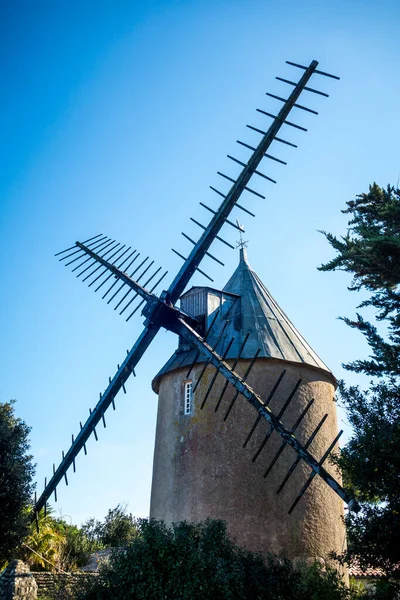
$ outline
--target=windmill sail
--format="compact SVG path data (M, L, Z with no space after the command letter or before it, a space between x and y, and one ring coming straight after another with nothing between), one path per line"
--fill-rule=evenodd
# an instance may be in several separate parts
M76 438L72 437L72 444L59 465L35 504L34 511L36 513L42 509L50 498L51 494L54 493L56 499L56 490L58 485L66 474L69 468L73 466L75 472L75 460L80 451L84 449L86 454L86 443L92 434L98 439L95 428L102 419L105 428L105 411L112 405L115 410L115 397L122 388L126 394L125 384L130 375L134 373L134 369L158 332L157 328L146 328L143 331L115 374L113 378L109 380L109 384L103 394L100 394L100 398L94 409L90 411L89 417L85 423L81 428Z
M292 432L288 430L256 392L244 381L242 377L232 370L228 363L224 362L223 357L219 356L209 345L205 343L202 339L184 320L180 318L174 327L175 332L180 335L187 341L198 349L205 359L206 358L228 382L232 384L236 389L258 412L261 418L265 419L282 438L285 443L293 448L298 456L298 461L303 460L310 466L312 470L324 480L334 492L342 498L348 505L351 509L356 503L352 498L344 489L324 468L321 461L316 460L310 453L307 448L310 444L312 440L308 442L306 446L301 445Z
M154 261L149 261L149 257L139 259L140 253L105 236L95 236L96 241L86 245L77 241L74 246L56 254L67 268L71 265L72 272L78 271L76 276L84 282L88 282L89 287L95 286L93 291L97 292L102 289L102 299L108 303L115 302L114 310L118 310L120 315L125 313L127 322L149 298L146 288L151 282L150 293L154 291L169 272L167 270L160 275L161 267L154 269ZM142 298L132 312L133 304L138 297Z
M293 107L316 114L314 110L297 102L303 90L326 96L324 92L306 86L313 74L339 78L317 69L318 61L312 61L308 67L287 61L291 65L304 71L298 82L277 78L294 88L287 100L272 94L268 94L284 104L276 116L263 110L257 109L273 121L267 131L248 126L263 136L256 147L241 141L237 142L253 152L246 164L232 156L228 157L243 168L236 179L219 172L220 176L233 184L226 195L215 188L211 188L224 199L217 211L201 203L213 215L207 226L191 219L204 231L197 242L183 234L193 247L186 259L179 251L174 250L185 261L167 290L158 297L152 292L166 275L159 276L160 269L152 272L154 262L148 262L148 258L141 260L137 251L118 243L107 236L97 235L60 253L60 259L67 266L73 265L72 270L98 292L102 287L103 299L110 303L114 300L121 314L132 307L133 301L139 296L139 304L127 315L127 321L144 305L142 312L146 318L144 330L118 369L87 420L58 467L35 505L33 515L43 507L63 477L67 480L66 474L71 465L75 466L75 459L92 433L97 437L95 426L102 420L105 426L104 414L121 388L125 391L125 383L161 327L168 329L180 335L197 349L226 381L234 386L258 411L260 418L266 420L297 453L338 495L352 506L352 500L338 483L295 437L294 432L286 429L280 420L246 383L246 376L240 377L211 346L196 331L196 321L174 307L196 270L208 277L199 267L206 256L221 264L220 260L209 251L214 240L218 240L233 248L234 246L219 235L225 223L243 232L243 228L228 218L235 207L254 217L252 212L238 202L244 192L263 198L265 197L248 184L254 175L275 184L274 179L259 170L263 158L285 164L282 160L267 152L274 141L295 147L293 143L278 136L281 127L285 125L302 130L306 129L287 119ZM154 285L148 290L150 282ZM240 352L244 349L243 343Z
M215 239L221 239L218 234L225 223L229 221L229 216L242 194L245 190L262 198L266 198L248 186L253 175L257 175L274 183L275 181L258 170L260 164L264 157L276 159L267 153L274 140L287 144L296 146L277 136L277 135L283 125L287 124L304 130L305 129L286 120L293 107L306 108L301 105L297 105L297 101L303 90L317 91L307 87L308 82L314 73L331 77L339 78L318 70L318 62L314 60L306 67L287 61L291 65L305 70L298 83L294 83L294 89L288 99L284 100L282 108L276 116L263 112L267 115L272 116L273 121L267 131L253 128L263 136L256 148L239 142L253 150L248 162L244 163L228 155L229 158L240 164L243 168L238 177L234 179L220 172L218 174L234 183L226 196L213 188L211 188L223 197L222 203L207 226L205 227L198 223L204 230L200 238L193 248L170 286L168 290L170 301L175 303L183 292L192 276L207 253ZM310 109L305 109L315 114L317 112ZM231 225L235 226L231 221Z

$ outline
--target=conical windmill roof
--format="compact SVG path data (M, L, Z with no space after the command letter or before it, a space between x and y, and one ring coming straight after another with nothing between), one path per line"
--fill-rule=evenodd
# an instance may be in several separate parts
M274 299L258 276L248 263L246 249L242 248L240 252L240 261L237 268L225 286L224 291L240 295L241 299L241 317L243 334L250 333L249 344L256 344L257 348L261 348L260 356L280 359L292 362L305 363L329 371L327 367L309 345Z
M332 373L306 341L274 299L268 290L248 262L246 248L241 248L239 265L221 292L210 288L193 288L183 295L182 299L197 290L208 290L209 293L220 294L222 307L226 304L228 308L221 310L213 326L212 333L206 340L222 357L228 346L233 337L235 339L225 357L227 359L236 359L245 335L250 334L240 358L251 359L259 349L259 358L268 358L307 365L321 370L333 377ZM178 348L153 381L153 388L157 391L159 377L165 373L192 363L196 353L185 346ZM208 314L208 324L213 320L213 313Z

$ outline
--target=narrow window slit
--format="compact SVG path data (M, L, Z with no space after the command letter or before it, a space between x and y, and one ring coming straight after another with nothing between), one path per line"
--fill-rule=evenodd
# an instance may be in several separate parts
M193 386L192 381L188 381L184 383L184 415L188 415L192 413L192 406L193 390Z

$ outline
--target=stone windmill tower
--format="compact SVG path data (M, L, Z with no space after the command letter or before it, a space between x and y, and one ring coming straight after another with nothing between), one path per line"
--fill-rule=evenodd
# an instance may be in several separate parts
M211 517L225 520L231 535L241 544L250 549L285 555L289 558L327 558L330 552L344 550L343 501L317 477L297 506L298 493L309 476L309 468L266 422L255 416L253 409L213 367L206 364L187 343L181 340L177 350L153 381L153 389L159 396L150 516L170 523L183 520L198 521ZM335 400L336 379L286 316L249 264L245 248L240 248L240 263L222 291L207 287L193 287L181 297L181 310L203 322L208 344L240 374L312 453L321 460L332 440L338 441Z

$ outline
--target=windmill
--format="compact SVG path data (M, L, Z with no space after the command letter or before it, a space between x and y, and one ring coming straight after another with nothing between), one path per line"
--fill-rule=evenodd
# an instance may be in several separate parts
M272 143L297 146L278 135L283 125L306 131L303 127L287 119L293 107L314 114L319 114L314 110L297 102L303 92L325 96L329 95L308 85L312 76L340 79L317 68L318 62L314 60L307 66L287 61L289 65L302 72L298 81L276 77L292 90L287 99L270 93L266 94L282 104L277 115L258 109L260 113L273 120L266 130L247 125L261 137L258 145L254 146L242 141L237 142L251 152L247 163L228 155L231 160L240 165L241 171L236 179L218 171L223 179L232 185L226 194L212 187L213 191L223 199L217 211L200 202L212 216L207 225L191 219L203 232L197 241L182 233L193 247L187 257L173 249L184 262L167 289L157 295L155 291L167 275L147 258L141 260L139 252L104 235L99 234L58 253L60 261L98 293L101 289L102 298L129 321L140 310L144 318L144 329L117 369L85 423L80 425L80 432L72 438L72 442L57 468L53 465L53 475L45 485L43 492L35 501L33 515L43 508L53 493L57 501L57 487L63 478L68 486L68 469L76 468L75 459L82 450L86 453L86 443L92 434L97 441L96 426L102 421L105 428L105 414L111 404L115 410L115 397L121 389L126 393L125 384L149 346L162 327L178 335L181 343L191 350L193 359L189 367L188 376L199 362L203 365L198 374L195 386L200 391L202 377L212 368L214 373L202 397L196 399L200 409L205 408L217 379L225 381L219 394L218 408L228 387L234 391L229 410L223 417L227 420L238 397L248 402L255 417L252 433L259 422L267 422L269 433L264 443L263 448L273 432L281 438L281 448L272 460L275 465L286 446L297 455L292 467L283 479L283 486L291 476L299 463L306 464L310 473L287 512L291 514L317 475L351 509L357 509L356 503L324 465L337 443L340 433L327 446L323 455L317 458L310 452L310 445L325 421L325 415L305 442L300 441L296 433L296 426L289 428L283 422L284 413L289 406L297 388L290 394L284 407L277 412L269 406L270 400L285 374L280 374L271 384L269 397L265 398L262 390L254 389L248 382L248 375L259 354L257 349L249 362L249 369L242 374L237 367L241 359L248 358L248 336L230 340L221 351L216 340L217 314L213 320L205 322L176 305L196 271L212 282L211 278L199 267L206 256L220 264L224 264L209 250L215 241L235 249L234 245L219 234L226 223L243 234L244 227L230 218L231 212L236 208L248 215L255 216L241 199L244 192L263 198L262 194L249 186L250 180L258 177L272 183L276 181L258 169L264 159L287 164L268 152ZM245 243L240 237L241 258L245 260ZM300 421L311 407L312 401L298 417ZM232 357L234 347L237 353Z

